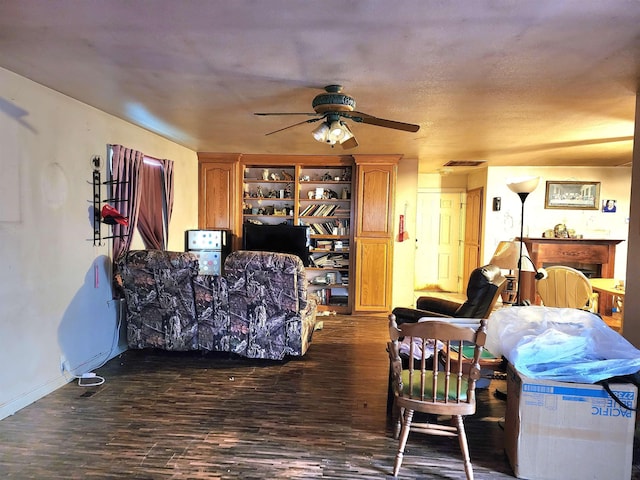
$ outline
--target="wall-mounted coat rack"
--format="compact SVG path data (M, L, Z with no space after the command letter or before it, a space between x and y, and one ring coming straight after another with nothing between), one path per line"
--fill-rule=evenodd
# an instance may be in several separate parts
M129 235L127 234L123 234L115 236L101 236L101 226L103 222L102 215L103 202L124 201L128 201L125 199L108 198L102 201L101 192L102 185L110 185L118 183L128 183L124 181L113 180L102 182L99 168L100 162L94 158L91 162L94 164L93 179L93 206L94 210L93 223L93 246L101 246L103 239L117 238L122 238Z

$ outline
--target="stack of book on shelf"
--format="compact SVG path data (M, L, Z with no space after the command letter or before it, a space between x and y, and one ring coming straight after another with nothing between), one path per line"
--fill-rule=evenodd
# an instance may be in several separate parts
M348 268L349 261L348 257L346 258L341 254L332 254L328 253L316 257L312 257L313 266L323 268Z
M344 239L342 240L337 240L333 242L333 247L334 251L348 251L349 249L349 241L348 239Z
M315 248L317 250L327 250L327 251L331 250L332 246L332 241L330 240L318 240L314 243L316 243Z
M343 286L348 286L349 284L349 276L348 272L345 272L341 273L341 282Z
M300 213L300 216L332 216L340 206L336 204L310 204L303 209Z
M305 223L311 228L313 233L321 235L349 235L349 229L348 220L338 220L340 221L333 220L333 221L321 223Z

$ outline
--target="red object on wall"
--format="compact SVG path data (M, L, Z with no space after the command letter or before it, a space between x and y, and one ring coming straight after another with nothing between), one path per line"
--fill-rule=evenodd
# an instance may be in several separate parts
M408 236L405 231L405 226L404 221L405 217L404 215L400 215L399 220L399 225L398 242L403 242L406 238L407 240Z
M128 226L128 218L123 216L119 211L110 205L106 204L102 207L101 213L102 221L107 224L113 225L117 223L124 226Z

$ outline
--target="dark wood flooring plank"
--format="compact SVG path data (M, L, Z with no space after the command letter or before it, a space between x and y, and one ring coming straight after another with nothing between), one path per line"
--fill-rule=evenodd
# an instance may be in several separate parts
M316 332L307 356L282 362L245 360L224 354L183 353L155 351L128 351L96 372L107 379L100 387L81 388L74 382L0 422L0 477L20 479L218 479L390 479L397 444L386 415L386 399L388 362L385 347L387 335L386 317L338 316L324 318L324 329ZM514 478L503 451L503 433L497 421L504 415L505 403L491 394L497 386L504 388L504 382L494 380L488 389L478 391L478 413L466 420L471 455L477 480ZM399 477L403 479L465 479L457 439L411 435ZM640 479L635 466L633 479Z

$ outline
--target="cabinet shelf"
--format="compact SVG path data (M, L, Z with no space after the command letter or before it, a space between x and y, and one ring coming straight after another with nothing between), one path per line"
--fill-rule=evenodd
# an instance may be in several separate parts
M325 271L323 272L332 271L337 271L348 272L350 268L346 267L306 267L305 266L306 270L313 271ZM314 286L327 286L325 285L315 284ZM345 286L345 285L340 284L336 284L336 285Z
M302 185L317 185L338 184L346 185L350 186L352 182L351 181L347 181L341 180L340 181L330 180L325 181L319 180L311 180L307 181L300 181L299 183Z
M299 215L299 218L304 219L329 219L333 218L340 219L338 218L344 219L348 219L350 218L350 214L332 214L334 215L317 216Z
M340 240L349 239L350 237L348 234L344 235L337 235L321 234L317 234L311 233L310 237L313 239L325 239L329 240L331 239L336 240Z
M295 199L291 198L287 198L271 197L266 196L258 197L250 197L248 196L243 198L244 201L271 201L284 202L293 203Z
M318 199L312 199L304 197L300 197L299 200L301 202L313 202L317 203L319 202L324 203L341 202L346 203L350 203L351 199L336 198Z
M350 249L346 248L342 250L337 250L317 249L311 248L310 251L312 253L328 253L339 254L343 253L348 254Z
M249 184L293 184L295 180L283 180L285 179L277 180L273 180L251 179L246 179L245 178L244 183Z

